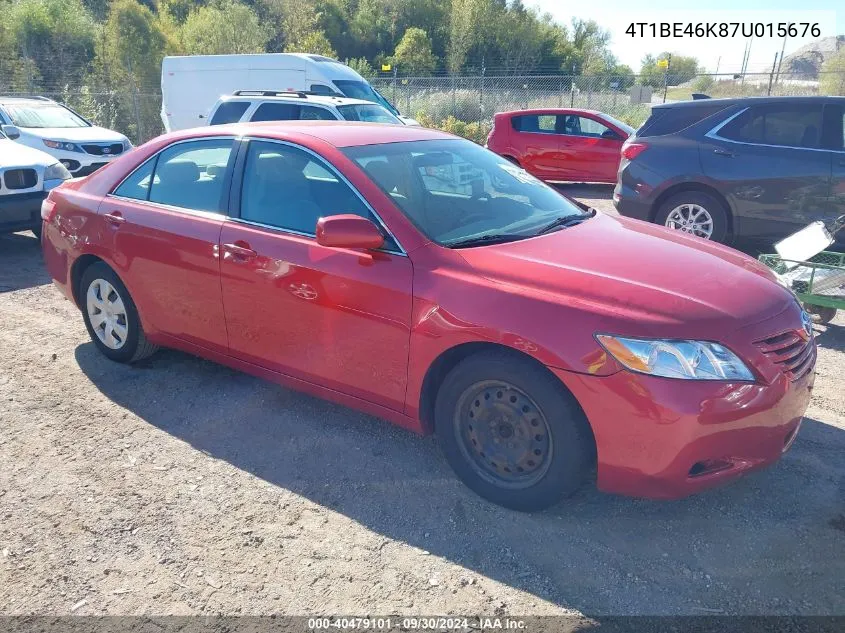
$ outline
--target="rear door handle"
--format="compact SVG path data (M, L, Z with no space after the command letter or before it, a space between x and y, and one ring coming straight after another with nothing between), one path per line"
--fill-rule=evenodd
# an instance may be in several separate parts
M735 153L731 151L719 148L713 150L714 154L715 154L726 157L733 158L735 155Z
M232 243L224 244L223 247L224 253L228 253L239 260L243 261L255 258L257 256L257 252L249 247L249 245L244 242Z
M104 215L105 220L112 226L117 227L124 223L126 220L122 215L120 211L112 211Z

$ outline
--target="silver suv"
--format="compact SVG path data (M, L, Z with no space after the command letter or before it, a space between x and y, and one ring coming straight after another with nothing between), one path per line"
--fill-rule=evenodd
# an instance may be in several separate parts
M297 120L336 120L359 121L404 125L403 121L379 104L363 100L302 92L284 92L264 90L241 90L218 100L212 108L208 118L208 125L216 125L241 122Z

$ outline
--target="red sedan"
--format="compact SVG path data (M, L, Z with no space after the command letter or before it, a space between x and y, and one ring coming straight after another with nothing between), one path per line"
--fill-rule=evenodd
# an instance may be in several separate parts
M791 293L776 283L767 268L731 249L647 223L584 211L513 164L468 141L419 127L320 122L226 126L186 131L154 139L94 174L53 190L43 207L43 249L48 269L59 289L79 307L94 345L112 361L132 362L153 354L159 345L183 350L379 416L419 433L436 432L449 463L473 490L499 504L523 510L540 509L575 491L596 467L599 489L656 498L679 497L719 484L777 460L793 441L810 397L816 352L808 319Z
M487 138L487 148L517 164L539 179L554 182L582 182L615 184L617 178L622 144L634 132L633 128L609 115L597 111L574 109L544 109L497 113L494 117L493 128Z

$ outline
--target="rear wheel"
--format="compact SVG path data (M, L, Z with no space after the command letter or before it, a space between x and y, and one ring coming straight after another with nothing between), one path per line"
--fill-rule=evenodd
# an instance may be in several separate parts
M655 223L716 242L724 242L727 236L728 228L728 213L720 201L711 195L700 191L686 191L671 196L661 204L655 217Z
M84 272L80 283L82 312L86 327L92 340L102 354L114 361L126 363L135 362L153 354L159 348L147 340L142 328L136 307L128 291L116 273L104 263L98 262L88 267Z
M455 367L446 377L436 399L435 423L438 440L449 463L465 484L482 497L503 506L522 511L540 510L550 506L577 490L583 482L590 465L592 443L586 419L575 401L554 378L541 368L508 354L493 352L471 356Z

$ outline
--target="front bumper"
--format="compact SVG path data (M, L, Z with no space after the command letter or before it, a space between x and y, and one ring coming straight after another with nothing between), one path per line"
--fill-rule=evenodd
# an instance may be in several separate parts
M81 177L89 175L125 153L108 155L96 155L80 152L71 152L60 150L49 149L45 148L45 151L62 163L71 173L73 177Z
M725 483L753 470L772 464L788 449L795 437L808 404L815 374L813 370L793 383L783 374L769 384L690 381L653 377L624 371L608 376L591 376L555 370L582 406L594 432L597 448L599 490L638 497L662 499L680 498Z
M40 206L47 194L43 191L29 193L5 195L0 195L0 232L11 232L36 228L41 225Z

